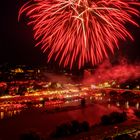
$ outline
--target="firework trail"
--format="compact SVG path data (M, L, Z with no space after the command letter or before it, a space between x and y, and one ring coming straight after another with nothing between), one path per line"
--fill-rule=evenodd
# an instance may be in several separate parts
M48 63L52 59L59 60L59 65L72 68L76 63L79 69L87 63L94 65L100 63L104 58L108 58L108 49L114 54L114 48L118 47L118 39L124 40L128 37L132 39L134 38L130 34L125 27L125 23L128 22L137 26L139 25L132 19L132 15L139 16L139 11L134 8L134 5L139 6L140 4L137 2L118 0L31 0L22 6L19 12L19 19L24 12L29 19L28 25L33 25L34 37L37 42L36 46L41 46L43 52L47 52L48 56Z

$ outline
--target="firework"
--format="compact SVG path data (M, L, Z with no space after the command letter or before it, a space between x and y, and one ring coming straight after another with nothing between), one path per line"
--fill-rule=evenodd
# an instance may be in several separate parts
M42 52L47 52L48 58L48 63L51 59L58 60L60 65L64 67L68 67L72 68L76 63L79 69L87 63L95 65L101 62L104 58L108 58L108 49L114 54L114 48L118 47L118 40L120 39L124 40L128 37L132 39L134 38L130 34L125 27L125 23L128 22L137 26L139 25L132 19L133 15L139 16L139 11L134 8L135 5L140 5L138 2L127 1L117 0L33 0L23 5L19 12L19 18L24 12L28 18L29 16L29 20L28 24L32 25L34 33L34 37L37 41L36 46L41 46Z

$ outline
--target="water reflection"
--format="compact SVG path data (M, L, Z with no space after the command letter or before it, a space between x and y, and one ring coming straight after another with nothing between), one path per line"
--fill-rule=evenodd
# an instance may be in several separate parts
M112 104L114 106L115 106L119 108L130 109L128 108L138 109L136 110L140 109L140 103L139 102L133 103L132 101L132 103L128 101L124 102L118 102L120 101L115 102L111 102L111 101L107 103L107 107L110 108Z
M21 110L11 110L7 111L3 110L5 111L0 111L0 119L2 119L14 116L18 114L20 114Z
M3 119L4 117L4 112L0 112L0 119Z
M127 102L129 101L125 102L125 108L128 109L129 109L129 102Z
M120 110L128 109L127 110L130 108L131 110L133 107L133 110L136 109L138 110L139 108L139 104L138 100L135 104L132 105L132 103L128 101L124 102L118 101L112 101L110 98L105 101L107 102L101 102L102 98L98 98L96 101L95 98L91 97L89 97L89 100L87 97L86 102L88 104L99 104L105 107L105 108L112 109L110 108L115 107L119 109ZM3 104L3 107L1 104L0 109L0 119L5 119L3 118L11 117L15 115L20 114L21 111L25 109L28 109L27 106L28 108L27 104ZM40 103L36 104L31 104L33 105L28 107L35 107L37 109L43 108L45 109L49 109L62 108L68 106L76 106L80 105L81 101L81 99L78 99L74 100L69 100L64 103L47 102L44 104Z
M111 106L110 102L109 104L108 102L108 108L112 107Z
M138 111L139 108L139 103L137 102L135 106Z
M120 105L120 103L118 102L116 102L116 106L119 107Z

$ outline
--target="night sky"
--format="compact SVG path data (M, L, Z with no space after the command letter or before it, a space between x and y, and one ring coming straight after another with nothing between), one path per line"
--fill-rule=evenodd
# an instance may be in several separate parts
M5 0L1 2L1 15L0 28L1 26L0 33L0 64L6 63L6 62L14 64L44 64L46 63L46 59L47 57L41 51L39 47L33 47L35 46L35 42L33 38L33 33L31 27L30 27L26 25L26 22L23 18L19 23L17 19L18 15L18 11L23 3L28 0ZM125 57L131 62L139 62L140 60L140 28L129 25L126 25L132 33L135 39L135 41L133 42L129 40L125 42L120 41L120 49L116 51L114 56L111 56L111 59L117 60L119 56ZM136 18L136 20L140 25L140 18Z

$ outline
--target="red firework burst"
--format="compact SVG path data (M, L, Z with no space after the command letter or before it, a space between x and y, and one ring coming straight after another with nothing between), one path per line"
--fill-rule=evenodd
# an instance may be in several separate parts
M128 37L133 38L129 32L126 29L124 23L128 22L137 26L139 25L132 19L132 15L138 16L139 11L134 8L133 5L140 5L138 2L125 1L121 0L33 0L23 5L19 12L19 18L25 12L30 19L28 23L33 25L34 37L37 42L36 46L41 45L43 52L48 52L48 63L52 59L57 60L59 57L59 65L67 66L71 68L73 67L74 63L78 63L78 68L81 68L86 63L90 63L93 65L97 64L102 61L105 57L108 58L107 50L109 49L114 54L114 48L118 46L118 40L120 39L124 40Z

